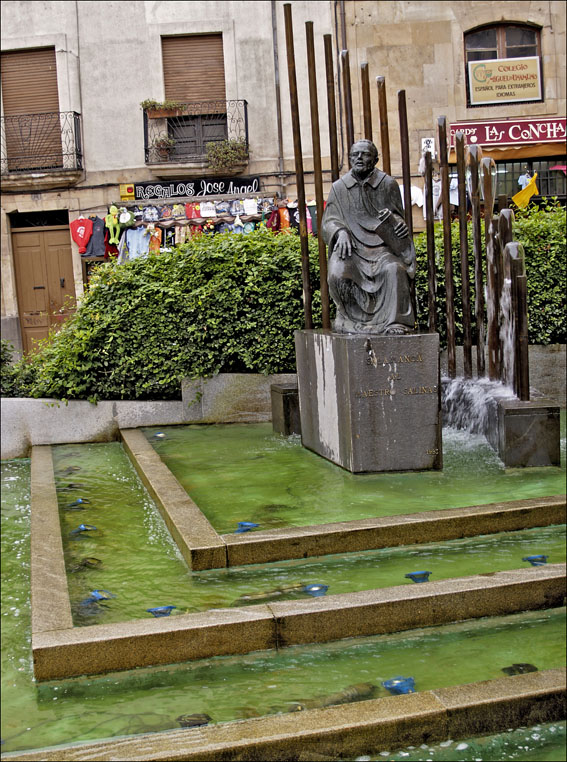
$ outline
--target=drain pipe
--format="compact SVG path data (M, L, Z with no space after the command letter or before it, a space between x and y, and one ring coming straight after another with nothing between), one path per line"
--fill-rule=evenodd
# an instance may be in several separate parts
M274 68L275 84L276 106L278 141L278 159L280 190L282 199L286 197L284 175L283 150L283 140L281 112L281 100L279 70L279 60L277 36L277 27L276 4L275 0L271 0L272 29L273 41Z
M342 97L340 64L340 50L346 49L346 30L344 18L344 0L340 0L341 12L342 31L341 38L341 44L339 47L338 30L338 24L337 9L339 0L335 0L334 5L335 46L337 53L337 76L338 98L339 127L341 151L339 166L339 171L342 170L344 162L344 146L343 123Z

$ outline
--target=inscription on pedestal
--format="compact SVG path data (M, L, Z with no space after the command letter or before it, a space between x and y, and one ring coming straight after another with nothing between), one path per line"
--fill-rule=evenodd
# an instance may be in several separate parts
M421 334L400 336L367 336L359 334L338 334L327 331L297 331L296 336L296 350L303 445L352 472L370 472L438 469L442 467L439 361L439 344L437 334Z

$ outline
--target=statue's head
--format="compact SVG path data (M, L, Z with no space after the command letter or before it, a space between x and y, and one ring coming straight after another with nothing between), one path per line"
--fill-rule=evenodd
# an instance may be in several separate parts
M349 156L352 171L356 176L364 178L370 174L378 162L379 156L378 151L375 145L371 140L363 139L354 143L350 149Z

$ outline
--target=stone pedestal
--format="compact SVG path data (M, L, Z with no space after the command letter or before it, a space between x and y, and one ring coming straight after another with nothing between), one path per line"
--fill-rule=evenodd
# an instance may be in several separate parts
M560 466L560 409L551 400L536 399L531 401L510 400L499 401L498 410L497 426L492 426L487 434L488 440L500 457L506 467L525 467Z
M381 336L358 334L340 334L327 330L304 330L295 332L295 339L302 438L305 447L352 472L376 472L442 469L441 418L439 356L439 339L437 334L419 334L403 336Z

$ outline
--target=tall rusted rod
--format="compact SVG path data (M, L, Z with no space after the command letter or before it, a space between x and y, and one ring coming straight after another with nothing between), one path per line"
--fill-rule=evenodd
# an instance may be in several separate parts
M500 255L499 242L493 222L494 193L493 172L495 175L495 163L493 159L483 157L481 161L484 204L484 215L487 275L486 289L487 295L487 336L488 358L488 375L490 380L497 381L501 379L501 349L499 325L500 319L500 298L501 280L499 268Z
M484 315L485 311L484 288L484 282L482 264L482 248L480 204L479 176L480 150L478 146L471 145L468 149L468 170L470 181L470 189L474 261L475 281L475 318L477 339L476 346L477 376L481 377L485 375L485 330Z
M372 141L372 125L371 102L368 63L364 62L360 64L361 74L362 102L363 110L364 132L364 138Z
M446 307L447 345L447 355L448 359L447 368L449 378L456 378L456 347L454 301L454 287L452 261L451 223L449 188L449 172L447 150L447 121L445 116L440 116L438 120L438 131L441 185L441 195L443 215L443 237Z
M411 176L409 152L409 141L407 116L406 95L405 90L398 90L398 104L400 135L401 152L403 187L403 192L405 219L407 225L409 229L410 237L413 235L413 226L411 196Z
M432 159L431 154L428 150L425 154L425 192L426 226L427 262L428 274L428 332L432 333L436 332L436 274L435 251L434 228L434 220L432 186Z
M286 42L292 125L299 219L299 229L301 252L303 297L304 307L304 320L306 329L312 329L312 300L309 270L309 258L303 164L301 141L298 98L294 49L291 3L285 3L284 10Z
M348 50L342 50L340 55L341 61L341 66L343 81L345 117L347 148L349 153L354 141L354 129L353 114L352 97L350 73L349 54Z
M326 75L328 117L330 149L331 171L332 182L336 181L339 177L338 143L337 134L336 104L332 43L332 34L327 34L323 36L324 43Z
M322 315L322 327L330 330L330 312L329 293L327 279L327 269L326 246L322 236L322 219L324 206L320 138L319 117L313 27L313 22L309 21L305 22L306 32L307 60L309 83L310 107L313 155L314 176L317 216L317 229Z
M455 136L456 150L459 204L458 209L462 298L463 348L463 374L465 378L472 378L472 346L470 300L469 257L467 222L467 205L465 171L465 148L463 132L458 131Z
M380 131L381 153L381 165L384 172L389 175L391 174L391 166L387 104L385 84L385 77L380 76L376 78L378 93L379 111Z

